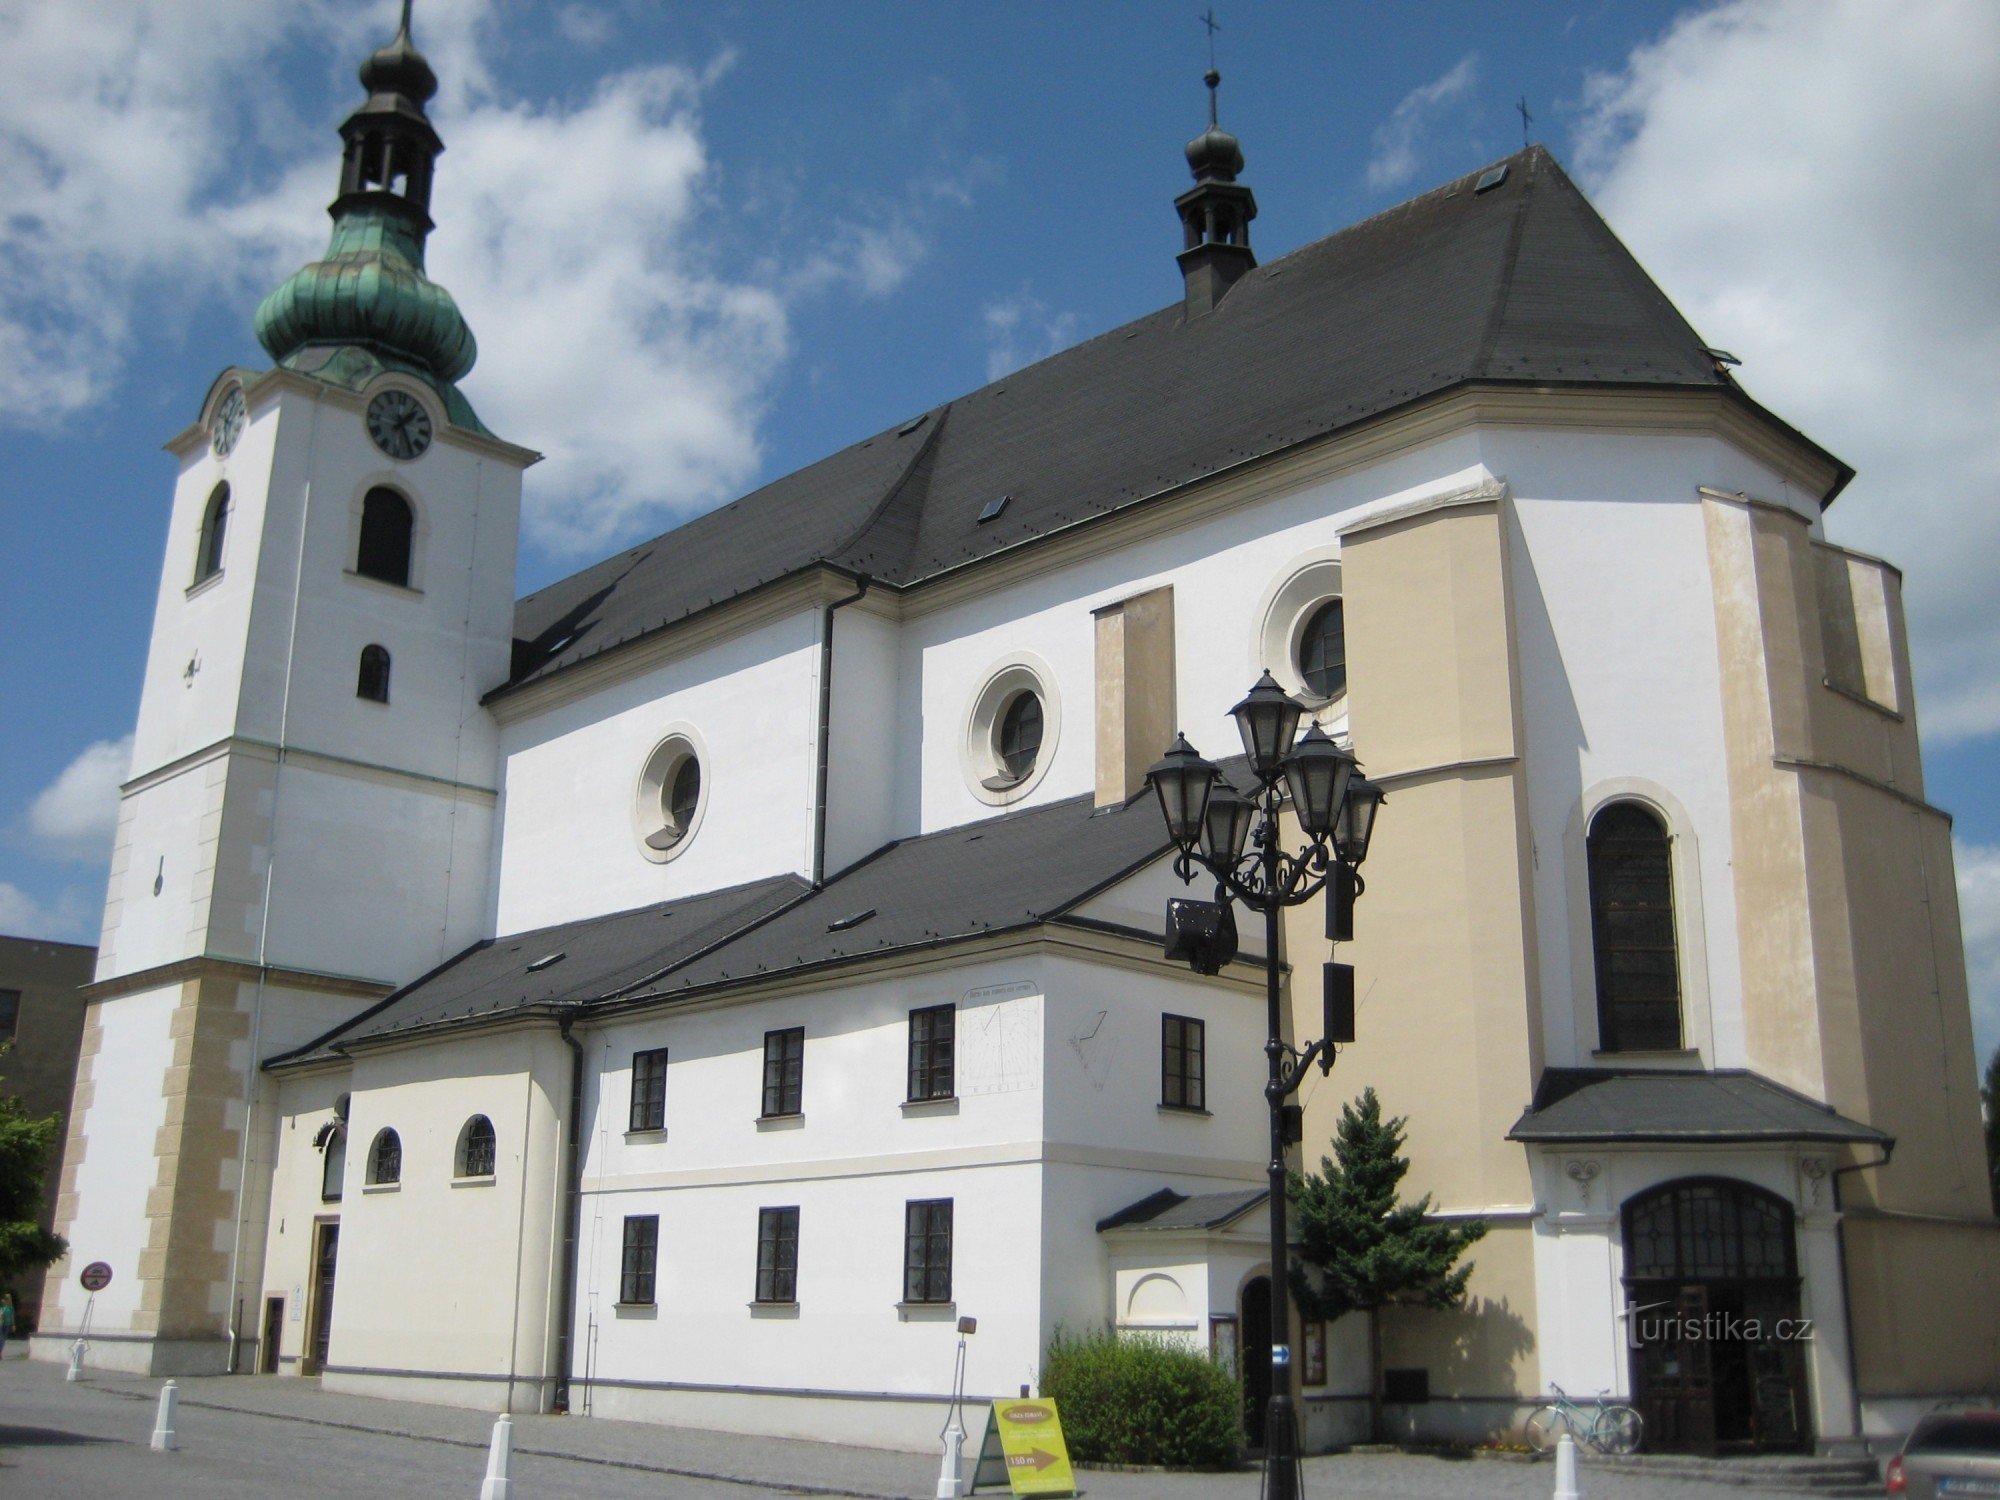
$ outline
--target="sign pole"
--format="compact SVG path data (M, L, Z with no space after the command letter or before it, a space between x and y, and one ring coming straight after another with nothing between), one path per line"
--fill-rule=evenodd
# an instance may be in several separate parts
M86 1306L77 1337L70 1349L70 1364L65 1376L66 1383L80 1381L87 1348L87 1337L94 1308L94 1300L96 1293L109 1285L113 1278L112 1267L105 1261L95 1261L84 1267L79 1276L79 1284L88 1292Z

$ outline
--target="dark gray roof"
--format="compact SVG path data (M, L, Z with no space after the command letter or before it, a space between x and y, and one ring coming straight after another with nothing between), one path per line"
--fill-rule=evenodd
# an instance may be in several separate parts
M1550 1068L1543 1073L1533 1104L1509 1132L1509 1139L1533 1143L1592 1142L1678 1142L1813 1141L1894 1144L1886 1133L1838 1114L1835 1110L1750 1071L1732 1069L1713 1072Z
M834 455L519 601L512 688L818 564L900 588L1469 383L1707 388L1747 400L1550 156L1538 146L1508 159L1503 183L1479 194L1470 175L1248 273L1210 314L1188 321L1179 303L1061 353ZM1012 498L998 518L981 526L979 512L1003 494Z
M536 1006L628 1003L638 998L686 995L808 968L849 963L1062 920L1067 909L1161 855L1169 847L1156 803L1150 792L1122 807L1096 813L1085 796L893 843L816 890L794 875L479 943L346 1025L275 1062L324 1056L351 1043L445 1025L489 1021Z
M1214 1229L1226 1226L1269 1200L1268 1189L1259 1188L1188 1196L1165 1188L1098 1221L1096 1227L1099 1232L1123 1227L1153 1231Z

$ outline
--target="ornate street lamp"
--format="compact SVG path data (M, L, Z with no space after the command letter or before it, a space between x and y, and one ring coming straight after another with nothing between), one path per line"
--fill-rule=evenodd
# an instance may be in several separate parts
M1237 792L1182 736L1148 773L1177 851L1174 868L1185 883L1204 870L1217 881L1215 902L1173 900L1168 915L1168 956L1186 958L1198 972L1215 973L1236 951L1232 898L1264 916L1269 1070L1265 1089L1269 1115L1271 1383L1266 1416L1265 1494L1269 1500L1297 1500L1300 1488L1290 1362L1286 1216L1287 1101L1313 1063L1330 1072L1334 1037L1323 1036L1300 1051L1283 1040L1279 987L1279 915L1284 908L1308 901L1331 885L1344 936L1383 793L1358 773L1356 759L1314 724L1294 741L1304 709L1266 672L1233 711L1257 786L1247 797ZM1289 801L1307 842L1296 854L1281 849L1280 813ZM1332 1016L1337 966L1329 965L1328 1008Z

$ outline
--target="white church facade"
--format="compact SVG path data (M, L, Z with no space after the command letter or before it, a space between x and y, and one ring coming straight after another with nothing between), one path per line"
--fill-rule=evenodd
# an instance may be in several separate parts
M1268 1357L1262 946L1206 978L1161 955L1172 851L1143 774L1179 730L1212 756L1234 752L1230 708L1267 668L1388 792L1355 934L1358 1038L1305 1094L1305 1168L1366 1084L1409 1121L1412 1189L1488 1226L1465 1311L1390 1313L1391 1420L1422 1436L1480 1440L1513 1431L1553 1383L1638 1400L1658 1447L1803 1449L1897 1429L1935 1397L2000 1385L2000 1237L1987 1192L1947 815L1925 801L1897 570L1823 537L1846 466L1750 399L1539 147L1260 267L1237 142L1215 128L1189 145L1181 301L884 432L519 601L513 595L525 448L487 432L456 387L475 357L466 321L421 268L437 139L423 111L436 80L405 32L363 66L328 249L258 310L271 369L224 371L186 431L65 1161L39 1357L63 1359L88 1317L89 1363L131 1371L314 1374L330 1389L922 1448L942 1424L960 1315L976 1316L967 1388L985 1398L1032 1387L1058 1328L1151 1331L1243 1360ZM1365 1334L1295 1329L1308 1446L1350 1440L1366 1419ZM1282 934L1298 1036L1317 1034L1325 914L1304 906ZM1688 1331L1710 1312L1810 1331L1716 1340ZM1630 1309L1668 1303L1680 1332L1636 1332ZM88 1297L74 1273L100 1259L117 1275Z

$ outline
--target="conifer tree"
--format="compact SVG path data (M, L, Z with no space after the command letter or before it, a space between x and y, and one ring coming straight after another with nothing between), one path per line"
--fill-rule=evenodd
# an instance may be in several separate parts
M1393 1305L1448 1310L1462 1306L1473 1263L1457 1264L1464 1251L1487 1233L1484 1221L1443 1222L1429 1218L1432 1201L1428 1194L1413 1203L1400 1203L1397 1192L1410 1164L1401 1154L1406 1117L1383 1119L1379 1100L1371 1086L1356 1103L1345 1105L1333 1144L1334 1158L1323 1158L1319 1175L1292 1174L1290 1191L1296 1215L1296 1253L1290 1284L1303 1317L1331 1322L1351 1312L1366 1313L1369 1327L1370 1427L1374 1441L1382 1438L1382 1374L1380 1309Z

